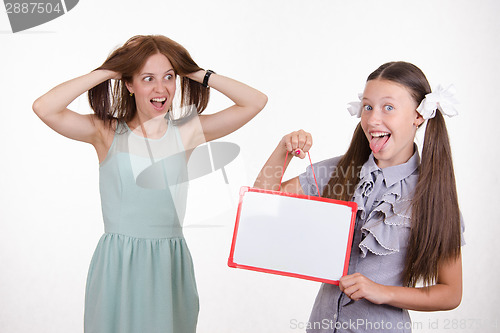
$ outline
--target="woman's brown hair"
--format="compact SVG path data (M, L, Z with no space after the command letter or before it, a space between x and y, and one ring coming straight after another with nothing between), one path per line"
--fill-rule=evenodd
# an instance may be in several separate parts
M124 82L131 82L133 75L139 71L150 56L160 53L166 56L172 65L176 74L180 75L181 100L180 105L181 109L186 110L186 114L181 115L182 117L191 115L194 110L199 114L205 110L209 100L209 89L204 88L201 84L186 77L187 74L201 70L184 47L167 37L159 35L139 35L131 38L122 46L112 52L106 60L98 69L106 69L121 73L121 80L116 80L112 89L110 79L89 90L88 97L90 105L99 119L108 124L114 119L122 120L126 122L130 121L136 114L136 108L135 97L131 97Z
M460 255L461 238L460 233L460 215L450 146L444 118L440 112L436 112L435 117L428 120L424 140L421 162L419 168L419 177L412 201L411 210L412 222L404 268L402 274L403 285L414 287L418 281L422 281L426 286L434 283L437 279L439 263L456 258ZM358 123L347 152L340 160L337 167L340 172L334 172L322 194L323 197L344 200L351 200L359 180L359 173L363 164L367 161L371 151L366 136ZM404 62L390 62L381 66L368 77L367 81L378 79L388 80L402 85L406 87L418 105L431 90L430 86L423 72L417 67L412 64Z

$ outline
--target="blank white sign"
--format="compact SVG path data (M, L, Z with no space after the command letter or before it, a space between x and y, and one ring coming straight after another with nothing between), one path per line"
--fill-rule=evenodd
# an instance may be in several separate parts
M239 218L235 227L232 250L229 260L229 266L250 269L291 276L333 283L339 280L347 268L354 221L356 209L354 203L333 203L327 199L309 200L304 196L294 197L281 193L268 191L255 193L253 189L243 188L240 199Z

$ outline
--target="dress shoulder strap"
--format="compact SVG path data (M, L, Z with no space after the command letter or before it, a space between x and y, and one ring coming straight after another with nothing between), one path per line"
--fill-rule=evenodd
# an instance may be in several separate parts
M116 120L116 123L111 126L116 126L114 130L113 139L107 153L105 158L100 164L101 167L103 165L116 153L118 144L119 138L121 134L126 132L126 128L125 128L120 120Z

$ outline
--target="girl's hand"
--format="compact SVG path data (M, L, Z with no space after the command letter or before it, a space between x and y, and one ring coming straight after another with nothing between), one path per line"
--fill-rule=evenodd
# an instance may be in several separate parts
M339 283L340 290L345 294L351 299L355 301L362 299L365 299L375 304L386 304L389 300L389 292L386 286L376 283L359 273L353 273L355 274L343 276L340 280Z
M281 141L280 145L281 145L289 152L294 156L296 156L302 159L306 157L306 154L310 149L312 145L312 138L311 134L302 130L298 130L284 136Z
M253 187L299 194L303 195L304 193L298 176L295 177L284 182L282 182L282 176L289 164L292 158L286 158L286 152L291 153L292 157L297 156L303 159L306 155L312 145L312 139L311 134L302 130L299 130L286 135L282 138L274 151L269 158L259 174Z

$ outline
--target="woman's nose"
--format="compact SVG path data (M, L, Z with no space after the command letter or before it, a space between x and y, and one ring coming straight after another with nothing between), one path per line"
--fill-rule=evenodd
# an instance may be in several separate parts
M158 80L156 85L155 86L156 91L159 92L164 92L166 90L166 86L164 82L159 80Z

